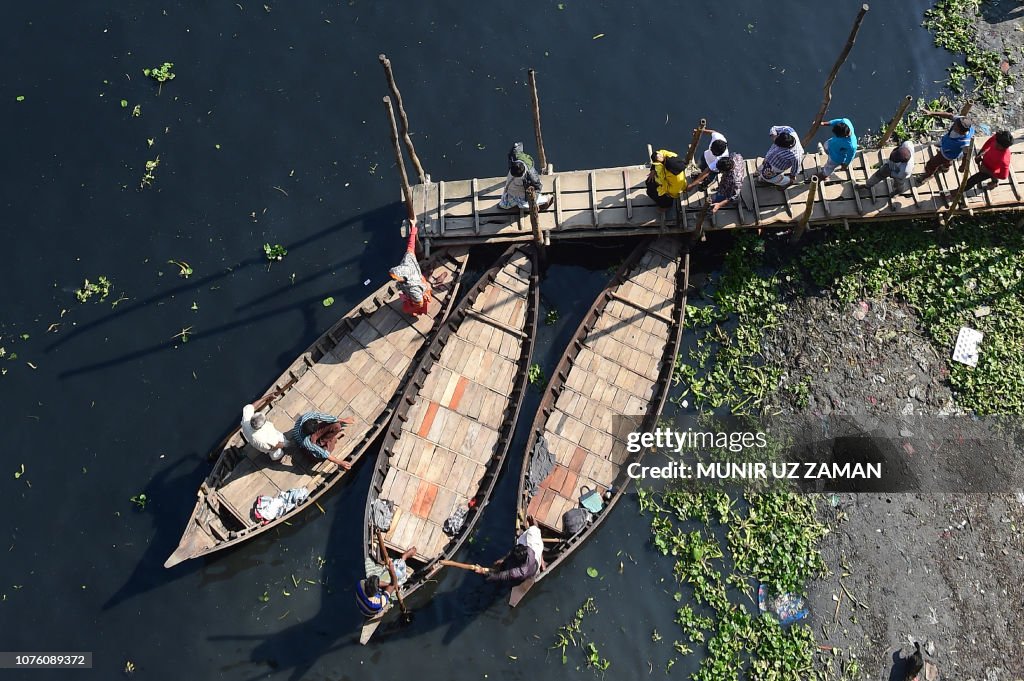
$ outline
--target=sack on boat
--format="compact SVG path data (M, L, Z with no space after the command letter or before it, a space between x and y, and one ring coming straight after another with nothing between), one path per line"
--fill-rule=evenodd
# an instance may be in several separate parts
M574 508L565 512L562 517L562 524L563 532L567 538L576 535L586 527L592 520L593 516L586 508Z
M465 522L469 509L463 506L456 509L453 513L444 523L442 528L444 533L449 536L455 536L460 532Z
M273 497L263 495L258 497L254 503L253 512L254 517L266 524L284 515L309 498L309 491L304 487L300 487L281 492Z
M375 528L383 532L389 532L393 518L396 505L392 501L379 498L371 502L370 506L371 516Z

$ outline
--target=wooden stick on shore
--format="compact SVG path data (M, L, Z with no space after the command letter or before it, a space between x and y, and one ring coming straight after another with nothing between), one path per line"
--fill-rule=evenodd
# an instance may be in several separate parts
M831 89L839 70L848 57L854 44L861 25L866 14L869 10L869 4L863 4L855 20L846 44L836 61L826 81L823 91L823 101L814 122L802 141L804 147L808 146L818 131L828 109L832 97Z
M421 184L427 182L428 178L420 162L409 133L409 127L408 118L404 108L403 102L392 72L390 60L383 54L379 54L378 58L384 69L388 84L398 110L404 142L407 148L415 171Z
M415 213L413 201L407 173L405 168L404 161L398 139L398 133L393 106L390 97L384 96L383 100L390 124L390 134L399 174L404 198L406 204L408 219L411 221L415 220Z
M694 131L684 162L684 166L688 166L692 161L701 136L706 128L706 119L702 118L699 122L698 127Z
M531 68L528 71L528 78L531 91L531 98L533 118L537 148L538 157L541 173L545 175L548 171L547 159L542 136L538 93L537 88L535 70Z
M818 190L820 181L817 175L811 178L804 212L797 224L791 238L791 243L795 243L799 241L806 230L810 218L813 211L814 203ZM856 191L856 186L853 190Z
M882 148L889 140L902 119L913 100L912 95L906 95L899 106L894 116L889 122L883 135L877 144L878 148Z

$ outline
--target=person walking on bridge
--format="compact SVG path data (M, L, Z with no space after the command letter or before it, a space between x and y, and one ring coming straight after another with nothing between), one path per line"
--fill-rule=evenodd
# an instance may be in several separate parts
M940 140L940 152L930 159L925 166L923 175L918 178L916 184L919 186L930 179L937 172L946 172L951 166L953 161L960 159L966 149L971 143L975 131L972 121L968 117L956 115L950 112L940 112L925 110L924 115L944 118L953 121L950 127Z
M1009 131L1000 131L986 141L979 152L978 158L979 171L969 178L963 191L968 191L985 180L989 180L985 188L987 190L995 189L1000 180L1008 179L1011 168L1011 153L1010 149L1015 140Z
M888 158L868 180L866 184L857 186L859 190L866 191L886 178L892 177L893 181L893 190L895 194L901 194L907 191L909 187L909 181L914 171L915 161L915 149L913 143L908 140L892 150Z
M833 135L826 144L828 159L821 173L817 175L820 181L824 181L833 174L836 170L847 167L853 161L858 147L858 143L852 122L847 118L837 118L820 124L822 128L831 126Z
M796 132L791 126L780 125L771 127L770 134L773 144L767 152L758 172L758 176L763 181L783 189L795 182L804 154L804 150Z

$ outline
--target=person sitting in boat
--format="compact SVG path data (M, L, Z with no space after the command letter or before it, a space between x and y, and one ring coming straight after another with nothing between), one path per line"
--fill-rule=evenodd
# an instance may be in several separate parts
M500 560L490 569L479 566L474 566L474 572L486 575L487 581L515 585L519 584L531 578L543 569L543 542L540 530L535 521L532 517L527 517L527 530L520 535L515 546L510 553Z
M357 582L356 589L356 602L362 614L367 618L371 618L382 613L387 607L396 590L405 582L409 574L407 563L408 559L416 553L416 547L412 547L399 558L395 559L388 565L381 565L367 558L366 578Z
M272 460L278 461L284 456L284 448L289 444L286 436L282 433L259 411L271 400L272 395L261 399L253 404L248 404L243 407L241 423L241 431L245 440L252 446L261 452L269 454Z
M535 191L535 200L539 210L546 210L553 202L554 196L541 194L542 184L540 177L535 168L532 157L524 153L522 143L516 142L508 154L509 167L504 189L498 205L500 209L510 209L517 208L529 211L529 203L526 190L531 186Z
M423 275L416 257L416 242L418 230L415 220L411 220L409 234L406 251L400 263L389 271L390 277L396 281L405 313L415 316L426 314L433 292L431 284Z
M292 438L302 449L318 459L326 459L346 470L351 469L351 464L343 459L334 457L331 452L339 439L343 436L342 432L344 425L354 422L352 418L340 419L332 415L316 412L307 412L298 418L292 430Z

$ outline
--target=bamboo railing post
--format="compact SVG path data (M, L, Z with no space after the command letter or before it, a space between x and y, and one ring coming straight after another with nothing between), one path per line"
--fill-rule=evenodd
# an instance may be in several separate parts
M396 164L398 168L403 194L406 206L408 219L411 221L415 221L415 213L411 190L408 179L401 150L398 139L398 134L394 111L390 98L386 95L383 100L390 124L390 135L396 159Z
M532 187L526 187L526 194L529 204L529 213L535 244L540 260L543 262L546 257L546 253L544 235L539 223L539 213L536 198L536 190Z
M823 91L823 101L815 120L802 142L803 146L809 145L823 121L831 100L831 89L839 70L848 57L854 44L861 25L866 14L869 10L869 4L863 4L857 15L845 46L836 61L826 81Z
M815 200L819 186L819 177L816 175L811 178L804 212L797 224L790 241L792 243L798 242L802 237L805 232L813 210Z
M692 161L701 136L706 128L706 119L702 118L699 122L698 128L695 129L684 161L684 166L688 167Z
M973 100L967 100L962 107L959 114L961 116L967 116L970 112L972 108L973 104Z
M528 69L528 78L531 91L531 98L533 118L539 163L540 163L540 173L547 173L548 167L546 154L543 142L540 117L539 100L536 82L535 69Z
M951 204L945 214L939 215L940 229L946 230L959 210L959 204L963 196L967 182L970 176L970 163L973 157L974 151L974 146L973 142L968 146L963 165L960 182L956 193Z
M392 72L390 60L382 53L377 56L384 69L387 81L399 114L403 139L410 155L411 161L421 184L429 180L416 153L409 132L408 118L404 108L403 102Z
M888 124L884 133L876 146L880 149L887 143L893 134L895 129L899 124L913 100L912 95L906 95L897 110L894 116Z

